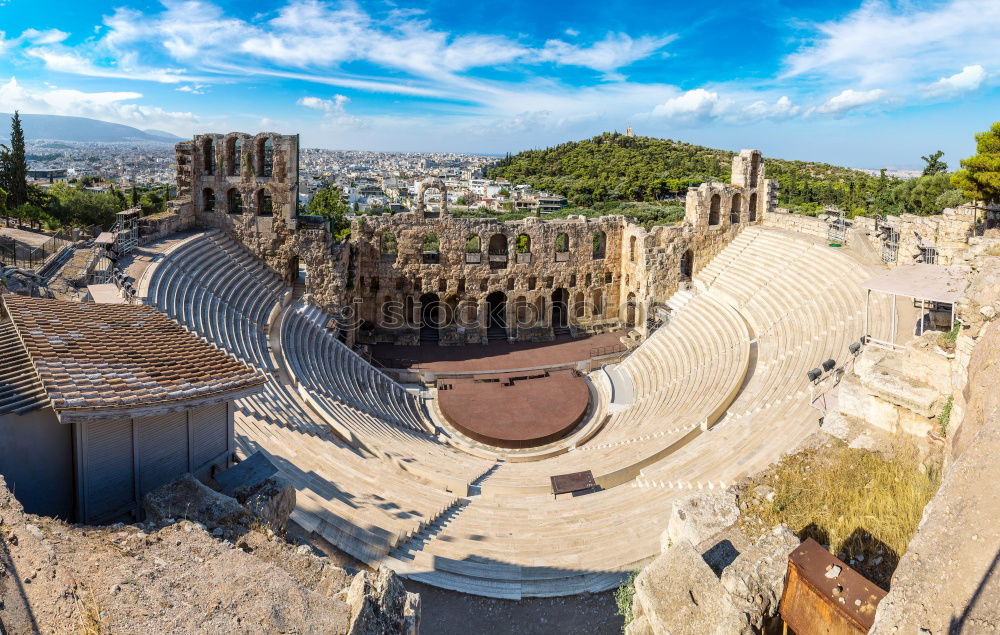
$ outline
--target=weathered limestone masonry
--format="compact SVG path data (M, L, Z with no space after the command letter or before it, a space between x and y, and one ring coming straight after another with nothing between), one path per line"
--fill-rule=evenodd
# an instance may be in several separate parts
M193 141L178 143L176 147L178 197L171 210L191 222L184 226L217 227L232 236L250 249L269 267L291 284L296 279L300 263L307 271L306 288L315 303L332 312L345 303L346 280L342 272L346 270L346 250L335 244L326 223L297 215L298 187L298 136L263 133L252 136L240 133L197 135Z
M775 201L776 184L765 179L761 154L754 150L745 150L733 159L732 184L705 184L688 192L684 223L670 227L655 227L648 231L620 216L544 220L534 217L508 222L491 219L456 219L447 214L445 184L434 178L419 183L414 212L355 219L352 228L351 294L360 311L363 341L413 344L419 341L421 327L432 327L443 344L485 343L490 329L513 340L547 340L564 327L577 334L631 326L644 334L653 305L663 302L731 240L743 225L758 222ZM429 212L424 197L431 187L441 191L441 212Z
M305 286L313 302L332 313L351 303L360 317L347 328L346 341L418 343L422 330L443 344L482 343L488 336L530 341L547 340L564 330L577 334L629 327L646 334L652 307L665 301L735 236L745 224L759 223L776 202L776 182L765 179L761 152L746 149L733 159L731 184L706 184L688 191L684 221L676 226L645 229L620 216L549 220L533 217L510 223L488 218L458 219L448 214L446 183L434 177L419 182L413 212L354 219L350 240L336 245L325 221L297 214L298 137L266 133L257 134L203 134L176 146L178 198L170 204L171 225L183 229L194 226L219 228L252 250L268 266L292 284L303 265L306 272ZM439 201L428 200L429 191L438 190Z

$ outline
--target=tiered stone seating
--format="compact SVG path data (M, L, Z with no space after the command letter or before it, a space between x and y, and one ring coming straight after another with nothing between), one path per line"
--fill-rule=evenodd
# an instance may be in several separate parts
M290 290L243 256L245 252L216 232L179 245L159 263L148 284L148 300L203 336L261 368L269 380L264 393L238 401L234 420L241 454L264 450L292 480L299 494L295 522L371 566L388 565L400 573L436 586L494 597L516 598L600 591L616 586L626 574L656 555L673 500L697 489L724 487L767 466L815 430L819 414L809 405L806 372L828 358L846 361L846 346L861 335L865 300L856 283L872 274L849 256L811 239L771 229L747 228L695 277L695 296L617 368L633 384L632 404L608 409L608 387L596 383L598 431L569 437L579 446L561 455L552 450L496 462L472 456L433 436L420 403L344 347L325 329L323 313L301 304L282 312L276 350L267 351L266 326L271 307ZM548 476L590 468L605 489L575 497L548 495ZM875 333L888 318L887 305L874 305Z
M326 314L319 308L301 303L284 313L282 327L282 354L292 376L304 390L301 394L342 437L384 459L394 462L401 468L464 495L469 484L492 467L494 462L461 452L432 436L433 426L422 418L425 405L345 346L325 328Z
M618 366L618 371L628 373L635 388L635 402L627 409L612 414L602 430L587 442L572 451L540 462L503 464L482 486L483 493L547 492L550 488L549 477L554 474L591 470L599 484L608 489L633 479L640 468L661 457L713 423L727 408L744 380L749 358L750 336L744 321L736 311L712 297L704 295L695 298L673 319L653 334L628 358Z
M862 336L864 328L864 293L857 284L872 274L855 260L823 243L780 231L749 228L694 280L704 295L714 295L734 306L749 322L757 342L756 361L747 382L721 422L707 435L676 453L644 469L637 482L643 486L672 487L679 482L696 482L705 485L727 485L768 465L816 429L819 413L808 404L809 384L806 373L830 358L842 365L849 355L847 347ZM706 463L698 452L704 452L703 442L714 448L739 449L727 464ZM888 318L888 305L879 301L874 304L873 320L878 326Z
M177 245L165 255L163 260L152 267L145 295L146 302L221 348L243 360L265 369L273 368L267 353L266 326L270 312L279 301L284 288L280 278L261 263L248 251L218 231L198 235Z

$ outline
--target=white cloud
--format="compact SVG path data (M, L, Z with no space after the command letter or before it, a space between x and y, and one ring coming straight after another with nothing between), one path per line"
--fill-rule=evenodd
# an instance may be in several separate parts
M134 63L134 56L130 54L123 55L114 66L98 66L88 59L70 51L58 51L47 48L28 48L26 54L41 60L49 70L71 74L94 77L153 81L163 83L177 83L191 79L182 71L167 69L156 69L143 67Z
M580 31L577 30L573 28L567 28L564 30L564 34L570 37L576 37L580 35Z
M978 89L986 79L987 74L982 65L972 65L963 67L962 71L947 77L943 77L926 87L925 93L929 96L953 96Z
M1000 65L1000 47L995 46L996 34L1000 29L1000 3L995 0L947 0L938 3L890 2L886 0L866 0L861 7L838 20L814 25L818 34L812 41L785 59L786 67L785 77L812 76L837 80L859 81L862 86L921 83L973 61L989 65Z
M632 37L624 33L609 33L603 39L589 46L578 46L554 39L547 41L537 57L541 61L550 61L562 65L571 65L584 67L610 74L641 59L646 58L658 51L675 39L675 35Z
M325 121L329 124L340 126L347 126L362 127L366 125L365 121L346 112L346 104L351 100L342 94L335 94L331 100L313 96L306 96L297 100L295 104L323 112Z
M732 107L733 103L731 99L720 97L719 93L700 88L687 91L676 97L671 98L653 108L652 115L659 117L684 121L694 121L712 119L722 116Z
M205 84L197 83L193 84L185 84L180 86L175 90L182 92L195 95L199 95L204 94L207 87Z
M882 89L873 89L865 91L859 91L851 89L846 89L835 96L830 98L816 109L816 112L827 114L842 114L858 108L876 103L884 100L887 95L886 91Z
M791 118L796 116L800 113L801 108L793 103L788 96L781 96L773 103L768 103L762 100L755 101L743 109L743 116L750 120L760 120L767 119L778 120Z
M163 128L191 132L199 121L191 112L170 112L158 107L153 107L132 103L141 98L141 93L126 91L87 92L48 86L41 90L33 90L22 85L12 76L6 83L0 85L0 111L9 112L16 109L27 113L81 116L130 125L142 128Z

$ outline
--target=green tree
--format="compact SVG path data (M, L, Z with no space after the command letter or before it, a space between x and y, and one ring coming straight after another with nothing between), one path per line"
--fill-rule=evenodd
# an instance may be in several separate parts
M349 209L343 198L343 192L337 187L330 185L319 190L308 203L307 209L310 214L322 216L330 221L331 230L334 234L338 234L351 225L346 218Z
M944 153L943 151L939 150L927 156L922 156L921 158L926 164L922 174L924 176L928 176L947 172L948 167L946 162L940 160Z
M977 154L961 161L962 169L952 175L951 180L953 185L961 190L966 197L972 200L981 201L988 204L1000 201L1000 121L992 125L990 130L975 135L977 143Z
M24 135L18 111L15 111L11 121L10 147L0 144L0 186L7 191L10 207L20 207L28 202L27 185L27 164L25 154L25 144Z

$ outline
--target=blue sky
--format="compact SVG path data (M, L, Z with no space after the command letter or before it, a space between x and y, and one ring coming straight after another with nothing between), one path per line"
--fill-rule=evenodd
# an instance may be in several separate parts
M637 134L677 139L730 149L757 147L769 156L830 162L866 168L919 166L919 156L940 148L953 166L974 150L973 135L1000 118L1000 45L1000 0L877 1L751 0L712 3L512 0L505 2L330 2L284 0L277 2L91 0L87 2L0 0L0 110L88 116L188 136L202 131L265 130L302 134L304 145L344 149L503 152L550 145L632 125Z

